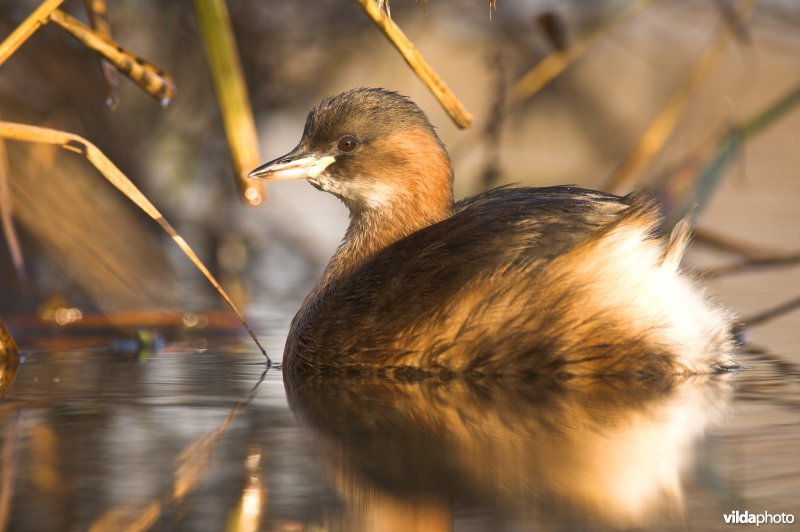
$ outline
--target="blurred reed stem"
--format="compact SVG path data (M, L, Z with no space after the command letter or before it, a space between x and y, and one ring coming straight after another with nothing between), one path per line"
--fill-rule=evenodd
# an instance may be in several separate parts
M715 154L689 186L676 186L666 183L660 192L663 202L668 205L673 205L667 220L667 226L670 227L695 205L702 209L706 204L728 167L740 154L742 146L753 137L762 132L777 120L792 111L800 102L800 83L739 126L732 129L720 139ZM676 193L671 190L680 190Z
M90 24L96 33L110 41L113 40L110 26L107 15L107 5L105 0L84 0L84 5L90 20ZM106 87L107 94L106 103L111 110L116 110L119 102L118 86L119 82L118 72L109 61L101 57L98 58L102 78Z
M433 94L456 125L463 129L470 127L474 117L463 105L428 63L408 38L389 16L384 16L376 0L357 0L362 9L384 34L400 53L406 62Z
M13 208L9 183L9 170L6 147L4 141L0 139L0 223L7 246L17 275L19 280L25 280L26 276L22 251L17 234L13 219Z
M656 0L635 0L619 13L611 17L587 36L573 42L563 50L557 50L549 54L515 82L509 91L508 100L509 107L513 107L530 98L582 57L611 32L651 5Z
M763 269L772 269L780 267L788 267L800 264L800 253L777 253L769 256L746 258L738 262L717 267L694 270L697 275L701 276L705 279L714 278Z
M585 37L574 41L564 48L555 50L540 61L516 81L511 86L505 99L505 104L502 110L496 114L497 118L501 119L507 116L519 106L531 98L597 45L604 38L657 0L633 0L625 9L603 21ZM472 151L476 143L483 139L479 135L468 138L452 150L451 155L456 159L460 153Z
M800 308L800 295L791 300L744 318L741 321L748 327L760 325Z
M228 9L224 0L194 0L194 10L198 20L206 57L216 94L226 133L238 186L244 200L248 205L256 206L262 203L264 195L263 185L259 182L248 178L247 174L262 162L259 151L259 143L249 97L247 90Z
M725 24L690 69L687 75L643 134L633 150L613 174L606 181L601 189L610 192L623 192L632 187L637 177L649 166L653 159L663 148L676 129L688 106L704 81L716 65L722 54L736 34L729 24ZM755 4L755 0L745 0L740 11L740 19L748 18Z
M694 240L720 251L740 256L746 259L760 259L775 256L779 254L778 250L769 249L749 243L745 243L738 240L708 229L697 227L694 232Z
M741 141L745 141L761 132L768 127L779 118L792 111L797 104L800 103L800 84L790 90L772 104L729 134L729 136L738 136Z

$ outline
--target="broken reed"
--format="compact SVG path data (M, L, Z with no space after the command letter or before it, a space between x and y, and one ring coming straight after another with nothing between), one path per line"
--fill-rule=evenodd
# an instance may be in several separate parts
M249 325L244 316L230 297L188 244L175 230L152 203L147 198L104 153L92 143L80 136L62 131L23 124L0 121L0 137L12 140L55 145L82 155L113 185L150 217L157 222L216 290L243 325L271 366L271 362L264 348Z

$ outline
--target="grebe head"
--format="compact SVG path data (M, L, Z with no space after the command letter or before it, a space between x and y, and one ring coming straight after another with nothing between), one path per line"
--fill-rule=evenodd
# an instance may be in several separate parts
M261 166L250 173L250 177L271 180L306 178L314 187L331 193L340 198L349 209L353 218L369 215L393 219L398 223L412 224L414 230L446 217L452 205L452 171L448 155L424 112L410 99L395 92L379 89L359 88L325 99L309 113L300 142L291 152Z

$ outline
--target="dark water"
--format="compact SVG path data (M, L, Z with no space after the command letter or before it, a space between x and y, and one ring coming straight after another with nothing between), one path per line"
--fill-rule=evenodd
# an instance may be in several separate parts
M736 374L673 381L593 380L511 382L495 380L399 383L361 379L316 379L292 383L286 390L279 370L265 372L260 354L244 340L215 342L202 351L178 343L146 358L110 352L107 348L67 350L27 350L10 389L0 404L1 474L0 513L10 530L435 530L728 529L722 514L738 511L800 514L800 418L800 369L767 353L743 353L740 360L753 368Z

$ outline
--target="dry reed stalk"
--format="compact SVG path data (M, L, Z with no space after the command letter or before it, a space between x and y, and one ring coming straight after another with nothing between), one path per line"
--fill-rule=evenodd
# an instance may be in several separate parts
M19 141L55 145L82 155L112 184L164 229L183 252L214 287L241 322L269 363L272 364L266 352L237 306L187 243L174 229L158 210L130 180L92 143L80 136L63 131L22 124L0 121L0 137Z
M18 26L14 30L0 45L0 66L34 33L43 25L47 23L49 15L62 4L64 0L45 0L39 6L31 15Z
M262 162L259 151L259 143L249 98L228 10L224 0L194 0L194 8L198 21L208 63L222 117L231 154L238 187L245 202L250 205L256 206L262 203L264 195L263 183L247 178L248 173Z
M175 84L171 77L160 69L124 49L116 43L106 38L66 13L60 10L56 10L49 14L49 20L60 26L88 47L101 55L143 90L163 105L167 105L173 97L175 92Z
M84 0L84 5L89 17L91 26L97 34L111 41L113 40L110 25L108 19L107 5L105 0ZM107 94L106 103L111 110L116 110L119 102L118 86L119 82L119 78L118 73L114 66L107 60L102 58L98 58L102 78L106 87Z
M24 280L26 276L22 251L13 220L13 208L10 190L8 181L9 177L9 170L6 150L4 141L0 140L0 223L11 258L17 275L20 280Z
M469 128L474 118L426 61L422 55L408 38L389 16L384 16L376 0L356 0L364 11L379 28L401 54L406 62L433 94L456 125L461 129Z
M547 56L515 82L509 91L508 100L509 106L514 106L530 98L582 57L613 30L620 26L652 4L656 0L636 0L584 38L573 42L563 50L556 50Z
M736 38L736 34L727 23L718 31L716 36L692 66L687 75L647 129L633 150L616 171L610 176L602 187L604 191L617 192L630 187L641 172L648 167L654 157L660 152L673 133L691 101L701 85L714 67L732 39ZM755 4L755 0L744 0L741 10L741 19L748 18Z

